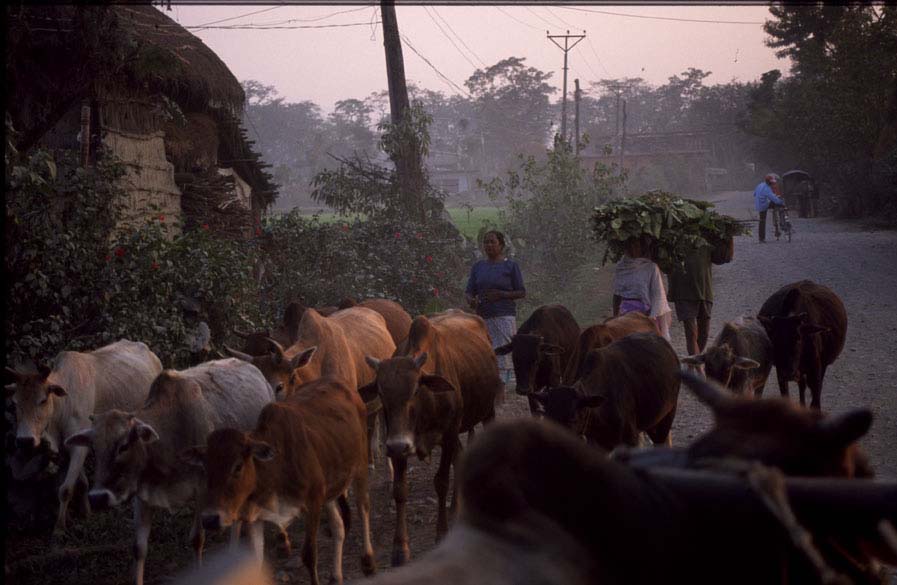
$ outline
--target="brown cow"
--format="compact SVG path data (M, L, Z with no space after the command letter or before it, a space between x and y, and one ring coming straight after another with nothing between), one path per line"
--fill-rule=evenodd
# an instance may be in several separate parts
M421 460L427 457L435 446L441 446L441 459L434 481L438 499L437 540L444 535L448 526L446 507L450 469L460 449L458 432L468 432L470 437L476 424L493 420L495 416L495 402L499 399L502 386L497 367L497 362L484 321L480 317L457 311L449 311L428 317L420 316L414 319L407 339L396 349L395 357L381 361L369 356L368 362L377 372L375 383L361 390L366 403L380 397L387 422L387 452L393 463L393 490L396 507L396 530L392 559L393 566L404 564L410 557L405 513L408 488L406 475L407 457L415 452Z
M575 352L580 333L580 329L574 317L566 307L557 304L539 306L520 327L510 342L494 349L497 355L505 355L511 353L514 366L517 394L528 395L542 388L556 386L564 381L563 377L570 361ZM535 414L537 407L532 398L528 397L531 413Z
M603 348L590 351L586 358L584 377L575 385L542 390L534 395L546 416L586 437L588 441L609 450L621 444L637 446L640 432L645 432L655 444L671 445L671 428L676 413L680 382L678 377L679 361L673 349L665 339L653 333L636 333L618 340Z
M386 299L368 299L358 304L358 306L368 308L377 312L383 316L386 322L386 325L396 345L397 346L407 338L411 325L412 319L408 312L397 302Z
M828 366L832 364L841 352L846 338L847 316L845 308L840 298L828 288L808 280L804 280L783 287L769 298L760 309L758 319L764 326L772 342L774 360L781 395L788 397L788 381L797 381L800 403L805 405L805 388L809 386L811 393L811 407L820 409L822 384Z
M738 394L761 397L772 365L772 344L763 326L752 317L743 317L733 322L727 322L714 341L702 354L682 358L682 363L693 365L703 365L707 376Z
M305 511L305 536L301 556L314 585L319 583L317 569L317 531L322 508L327 508L335 546L332 582L342 583L342 552L349 517L345 497L351 485L354 491L358 512L362 520L364 544L362 568L366 575L372 574L376 568L370 533L370 503L368 491L367 442L365 426L367 415L365 405L356 391L333 379L321 378L297 388L286 400L267 405L259 415L255 430L248 432L232 429L217 430L209 436L206 447L193 447L182 454L183 458L202 464L206 470L207 494L202 520L204 528L217 530L239 521L250 523L250 538L260 561L263 557L264 543L263 521L273 522L284 532L292 520Z
M289 347L300 338L299 326L302 316L307 308L302 302L294 301L287 306L284 315L282 324L273 331L265 330L253 333L246 333L234 330L234 334L244 340L244 346L242 352L252 356L259 356L267 354L270 350L269 337L284 347Z
M464 455L457 472L460 510L458 520L438 547L408 566L379 575L370 585L405 585L429 583L473 584L610 585L658 583L720 584L795 583L817 582L818 577L794 549L787 534L743 478L726 474L676 470L635 470L607 458L601 450L588 447L552 422L528 419L496 423L483 433ZM850 484L788 479L785 486L798 518L816 538L832 534L852 537L872 533L881 518L897 521L897 485L847 480Z
M564 376L564 384L572 384L582 377L585 363L585 357L590 350L603 348L615 341L633 333L642 332L660 334L654 319L637 311L633 311L620 316L608 318L600 324L593 325L583 330L579 337L578 344L568 363Z

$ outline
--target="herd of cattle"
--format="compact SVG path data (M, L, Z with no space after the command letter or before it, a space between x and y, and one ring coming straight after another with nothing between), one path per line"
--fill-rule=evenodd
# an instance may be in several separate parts
M839 297L825 286L802 280L772 294L756 316L729 322L703 354L680 358L647 316L631 313L582 330L563 305L539 306L508 344L494 349L482 318L457 310L413 318L395 301L376 299L317 310L290 304L278 330L246 334L242 351L225 347L231 358L210 361L182 371L166 370L145 344L123 340L88 353L61 352L50 367L6 370L16 415L15 447L23 453L66 450L68 463L58 494L57 529L64 529L73 494L84 493L83 508L97 510L134 503L136 584L142 585L153 509L195 505L191 541L201 561L205 531L229 528L232 545L245 534L258 559L264 558L264 522L278 526L282 553L292 554L286 527L302 513L306 530L300 558L317 585L317 530L325 509L334 544L332 582L342 582L342 551L350 520L349 493L353 495L363 534L362 571L369 576L377 570L370 531L369 473L380 450L381 422L396 511L392 565L404 565L411 558L406 518L408 457L427 459L438 445L441 455L435 478L438 547L418 561L378 577L375 583L450 582L544 583L883 582L884 564L897 565L897 484L872 481L873 468L856 443L872 426L871 411L861 408L833 417L821 413L822 380L844 345L848 317ZM682 380L713 413L716 426L686 447L672 448L671 432ZM512 354L517 393L527 395L533 419L491 424L504 395L495 355ZM783 398L759 399L773 364ZM92 449L96 471L88 491L83 463ZM800 405L787 399L790 380L798 384ZM664 449L638 450L643 434ZM454 491L449 505L450 471L457 462ZM488 432L473 438L477 424L488 424ZM806 386L811 390L811 408L804 408ZM468 433L464 457L459 434Z

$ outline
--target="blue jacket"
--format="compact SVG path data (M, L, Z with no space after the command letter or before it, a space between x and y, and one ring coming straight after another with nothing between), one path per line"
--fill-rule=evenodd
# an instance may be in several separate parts
M765 182L765 181L762 182L756 187L754 192L755 206L756 211L761 212L767 210L770 204L784 205L785 204L783 200L776 196L771 187Z

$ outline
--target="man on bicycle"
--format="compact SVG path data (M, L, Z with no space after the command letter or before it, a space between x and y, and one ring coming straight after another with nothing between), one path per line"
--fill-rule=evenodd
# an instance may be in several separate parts
M754 190L755 208L759 215L759 227L758 234L760 243L765 243L765 233L767 212L770 207L784 206L785 202L775 194L774 189L778 181L776 175L772 174L767 174L762 182ZM773 216L773 222L776 238L780 235L779 230L778 219L774 211Z

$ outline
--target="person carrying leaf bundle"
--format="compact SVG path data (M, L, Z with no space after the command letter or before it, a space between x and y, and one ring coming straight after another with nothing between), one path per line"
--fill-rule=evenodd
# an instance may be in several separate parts
M667 297L660 269L648 256L650 244L647 237L631 238L626 242L626 251L616 266L614 277L613 313L616 316L635 311L641 312L655 319L659 330L664 338L670 341L670 328L672 317L672 312L667 301Z

